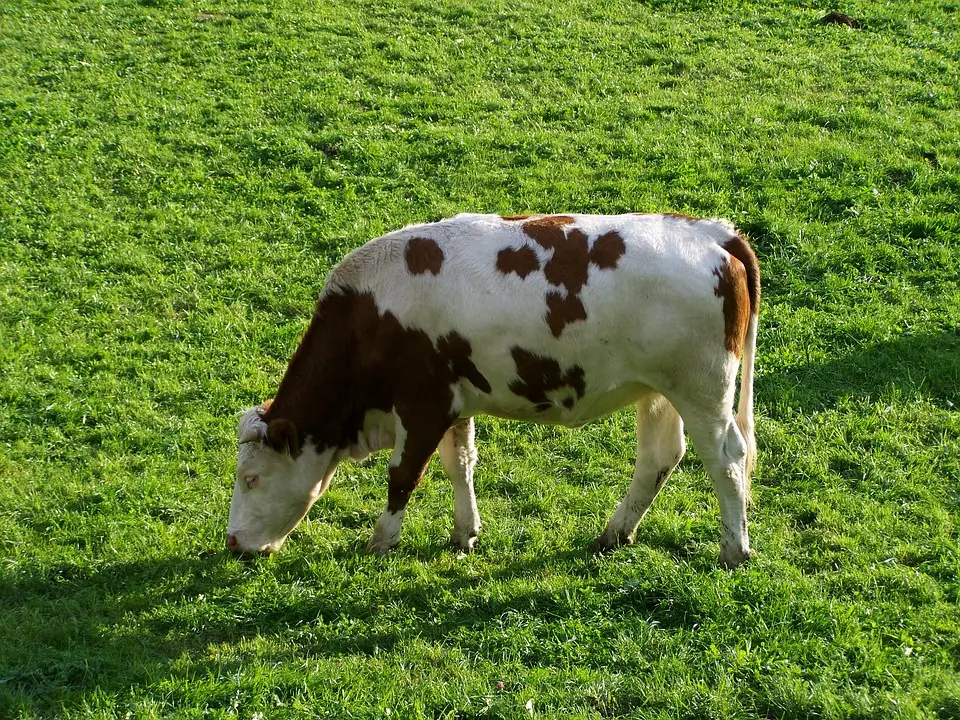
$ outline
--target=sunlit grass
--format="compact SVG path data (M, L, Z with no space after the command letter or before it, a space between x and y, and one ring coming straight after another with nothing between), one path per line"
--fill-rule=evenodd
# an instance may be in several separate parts
M827 8L804 2L489 3L285 2L201 5L185 0L0 3L0 473L0 717L314 717L427 718L960 717L960 556L956 519L960 500L960 121L960 25L951 2L853 3L841 10L863 21L861 30L816 24ZM478 553L461 558L447 547L453 495L436 462L414 497L399 550L386 560L362 552L386 494L383 457L345 468L280 555L245 565L222 551L238 411L273 394L328 270L345 252L389 229L462 211L659 211L728 217L748 231L761 259L764 289L756 389L760 459L750 520L756 558L733 574L717 568L719 521L709 482L692 451L656 503L631 548L597 559L588 548L626 489L634 455L631 413L624 412L578 431L480 419L477 487L484 531Z

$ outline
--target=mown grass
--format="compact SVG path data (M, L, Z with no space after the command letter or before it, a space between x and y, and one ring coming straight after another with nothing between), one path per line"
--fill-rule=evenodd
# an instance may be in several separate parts
M815 23L830 7L818 2L407 2L40 2L0 1L0 473L0 717L333 717L392 718L793 718L960 717L960 550L956 523L960 498L960 52L957 2L849 3L840 9L862 21L861 30ZM481 419L478 494L485 530L479 552L460 558L445 547L453 499L436 462L412 503L401 548L385 560L361 551L384 500L383 457L346 469L280 555L245 565L222 551L237 411L272 394L328 270L345 252L389 228L467 211L669 211L728 217L748 229L762 262L764 293L757 385L760 456L751 520L756 559L733 574L717 569L718 514L708 481L692 452L658 501L630 549L597 559L587 549L627 487L634 449L628 411L577 432Z

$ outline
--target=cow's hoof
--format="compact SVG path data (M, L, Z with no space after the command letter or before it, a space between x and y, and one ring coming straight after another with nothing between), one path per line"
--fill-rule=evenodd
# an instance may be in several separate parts
M474 532L459 534L455 532L451 537L451 544L455 549L465 553L470 553L475 550L478 540L478 534Z
M392 511L387 508L378 519L367 547L367 551L383 556L388 554L398 545L404 514L404 510Z
M627 545L632 545L634 541L631 536L613 531L607 530L593 543L592 550L594 554L602 554L613 551L622 546Z
M751 555L749 549L743 550L738 548L734 550L726 550L722 551L720 559L720 564L724 569L733 570L745 563L750 559Z
M388 556L396 547L396 545L384 545L376 544L371 541L367 544L366 549L369 553L375 554L381 556Z
M377 555L389 555L400 543L400 538L396 535L387 535L384 533L378 532L379 528L375 528L373 532L373 536L367 544L367 552Z

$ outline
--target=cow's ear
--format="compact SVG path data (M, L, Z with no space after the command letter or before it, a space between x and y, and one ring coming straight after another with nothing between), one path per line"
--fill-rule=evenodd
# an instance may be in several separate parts
M295 457L299 452L298 432L295 424L287 419L281 418L269 420L267 427L267 432L265 440L266 444L278 452L283 453L287 453Z

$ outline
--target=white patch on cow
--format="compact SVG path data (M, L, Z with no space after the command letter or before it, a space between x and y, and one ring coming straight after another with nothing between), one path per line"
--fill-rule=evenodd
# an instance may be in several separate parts
M257 407L248 410L243 414L238 424L237 435L238 444L242 445L254 441L261 441L266 437L267 427L261 415L261 408Z
M276 451L263 443L268 429L260 414L261 408L253 408L243 415L238 425L239 446L235 485L231 503L227 534L233 538L233 549L242 552L272 552L278 550L287 536L300 522L314 502L328 487L335 468L334 450L330 449L318 453L311 442L305 442L302 451L296 458ZM257 478L255 483L247 482L253 478Z
M750 553L746 513L748 480L745 473L748 448L736 423L732 421L727 424L720 445L720 451L717 455L703 458L713 481L714 489L719 502L721 518L721 564L729 568L735 568L750 557Z
M754 366L758 320L757 315L751 315L744 343L744 350L742 362L740 394L736 417L736 424L740 428L743 439L746 445L746 490L748 503L750 500L750 478L756 462L757 449L755 436L753 387L754 375Z
M391 511L388 506L381 514L375 526L373 534L367 545L367 550L382 555L388 554L399 543L399 537L406 509ZM394 442L392 455L389 463L390 467L398 467L402 460L403 450L407 434L405 428L395 411L390 414L394 420Z
M373 410L366 413L363 426L358 434L357 442L341 453L339 459L361 460L376 452L394 447L399 421L393 412L386 412L378 410Z
M464 404L463 390L460 383L454 383L449 386L452 395L451 406L449 410L449 416L452 417L459 418Z
M392 414L394 418L394 438L393 451L389 463L390 467L398 467L402 460L402 456L404 445L406 441L407 433L399 416L394 411Z
M637 401L636 438L637 458L632 482L628 493L616 510L596 544L597 549L601 551L609 550L621 545L632 543L636 528L680 461L685 452L683 421L668 400L660 394L653 393Z

